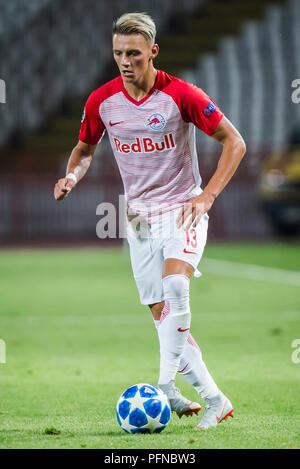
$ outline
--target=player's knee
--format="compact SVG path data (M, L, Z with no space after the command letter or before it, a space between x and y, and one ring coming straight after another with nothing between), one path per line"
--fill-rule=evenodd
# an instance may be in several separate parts
M163 286L165 297L170 298L176 298L185 297L190 294L189 293L189 280L185 275L177 274L173 274L175 275L170 275L164 278L163 281Z
M165 277L163 280L163 285L165 300L169 300L171 307L172 311L183 312L181 311L188 312L189 310L189 279L185 275L177 274L176 274Z

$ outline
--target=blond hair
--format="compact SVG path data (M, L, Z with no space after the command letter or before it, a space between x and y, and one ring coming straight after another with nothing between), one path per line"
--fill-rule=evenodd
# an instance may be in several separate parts
M113 34L122 34L126 35L135 34L139 34L143 35L148 42L154 43L156 35L156 27L154 22L152 18L146 13L140 13L136 12L134 13L128 13L124 14L115 21L113 23Z

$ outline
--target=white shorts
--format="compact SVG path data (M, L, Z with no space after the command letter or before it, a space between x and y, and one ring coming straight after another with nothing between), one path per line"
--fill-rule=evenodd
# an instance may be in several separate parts
M162 274L164 261L169 258L175 258L191 264L194 269L194 275L199 277L201 275L197 268L202 256L206 242L209 216L204 214L196 227L192 227L188 230L183 226L178 228L176 224L176 218L181 208L162 214L158 223L151 224L147 223L145 219L138 218L143 221L138 225L140 232L136 230L137 222L137 218L127 222L127 237L130 249L130 254L133 273L140 297L141 304L147 305L163 301L164 299L162 281Z

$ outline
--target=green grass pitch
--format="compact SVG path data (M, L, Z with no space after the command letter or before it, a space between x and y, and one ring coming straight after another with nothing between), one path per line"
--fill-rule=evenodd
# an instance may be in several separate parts
M235 418L205 432L193 430L203 414L179 420L175 414L162 434L146 435L128 435L118 425L115 414L115 405L121 393L129 386L139 382L157 383L159 358L157 335L148 308L140 305L131 270L128 253L118 249L51 250L13 250L0 253L0 338L6 342L6 364L0 364L0 448L141 448L145 449L246 448L300 448L300 364L292 361L292 341L300 337L300 287L266 281L210 274L191 281L192 333L201 347L208 367L220 387L234 403ZM300 246L296 244L222 244L206 246L205 257L299 271ZM197 399L197 393L178 376L175 382L188 398Z

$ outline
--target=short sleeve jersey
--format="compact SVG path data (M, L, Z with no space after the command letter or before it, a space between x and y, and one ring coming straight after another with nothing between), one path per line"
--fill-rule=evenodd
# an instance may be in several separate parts
M201 193L201 180L198 167L195 139L195 126L208 135L212 135L223 116L223 114L214 102L202 89L162 71L158 70L155 84L147 96L137 102L128 94L123 84L121 76L114 79L92 92L86 103L79 135L80 141L93 145L100 141L106 130L121 174L128 206L139 214L155 214L157 208L162 212L175 209L191 198Z

